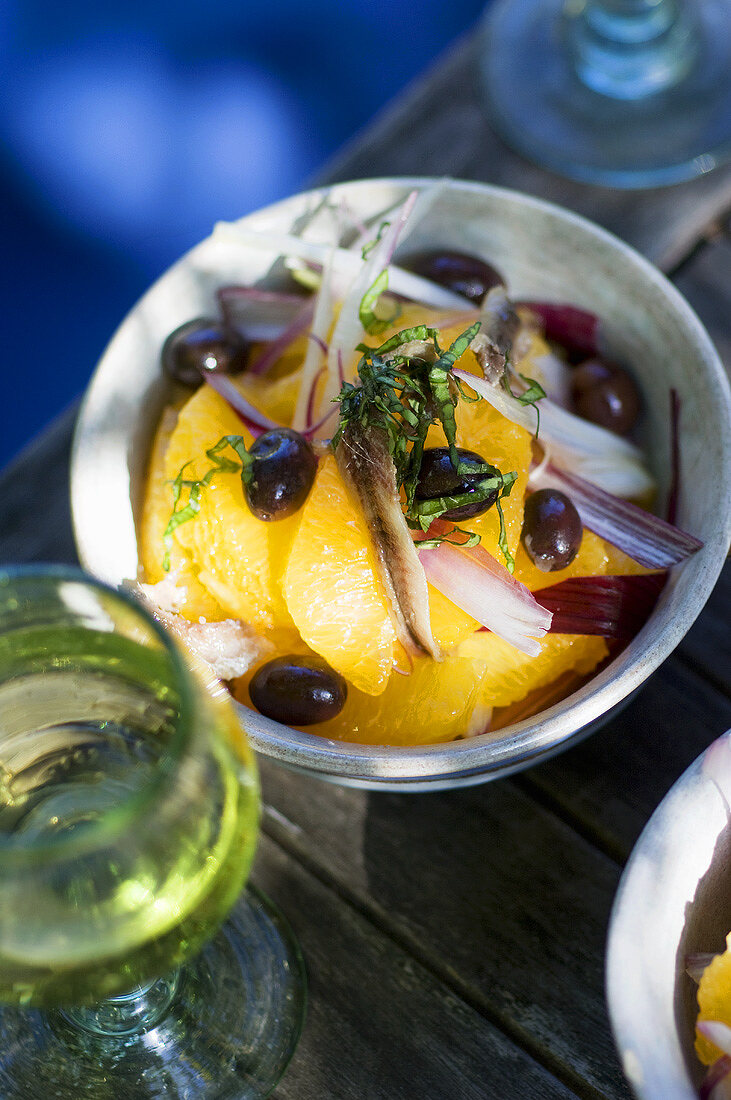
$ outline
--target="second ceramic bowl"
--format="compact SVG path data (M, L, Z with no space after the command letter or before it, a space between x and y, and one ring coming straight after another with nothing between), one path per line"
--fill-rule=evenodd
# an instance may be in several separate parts
M625 1073L640 1100L697 1100L704 1071L694 1052L694 1032L697 1013L696 984L686 973L686 956L724 951L726 935L731 931L731 731L713 743L682 775L654 813L638 841L622 877L610 920L607 960L607 991L611 1021Z

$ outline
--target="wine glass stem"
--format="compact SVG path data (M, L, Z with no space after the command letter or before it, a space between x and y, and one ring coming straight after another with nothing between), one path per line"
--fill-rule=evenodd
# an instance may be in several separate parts
M139 986L128 993L109 998L92 1006L69 1008L62 1013L72 1024L96 1035L115 1037L139 1034L157 1025L166 1014L176 995L180 980L180 971L176 970L172 975Z
M692 67L698 52L698 30L693 17L693 4L676 0L584 0L567 0L565 7L565 29L568 46L578 78L593 91L616 99L641 100L674 86L684 79Z

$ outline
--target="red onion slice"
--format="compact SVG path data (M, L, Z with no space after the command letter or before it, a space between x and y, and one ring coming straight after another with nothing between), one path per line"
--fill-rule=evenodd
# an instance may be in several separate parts
M684 560L703 547L700 540L629 502L607 493L584 479L557 467L550 462L530 474L529 484L532 489L555 488L564 492L571 498L585 526L647 568L664 569Z
M460 608L490 630L529 656L537 656L542 649L537 640L547 633L551 625L551 613L540 605L526 586L517 580L480 545L464 549L444 541L438 547L419 550L419 558L429 582ZM450 527L442 521L435 521L425 538L449 532Z
M302 296L264 290L256 287L226 286L217 289L217 295L223 316L227 324L236 329L248 340L254 342L276 340L289 328L306 303Z
M701 1085L699 1094L700 1100L731 1100L731 1057L724 1055L719 1058L708 1068L706 1076Z
M308 330L312 323L315 306L314 300L310 299L304 303L290 325L282 332L278 338L270 343L258 359L249 365L246 373L257 376L264 374L281 358L289 347L297 338Z
M635 636L649 618L666 580L666 572L657 574L622 576L611 575L574 577L536 591L534 595L539 604L552 613L550 633L594 635L615 639L627 639Z
M599 353L598 340L599 319L595 314L568 304L537 301L523 301L515 303L516 307L521 306L528 308L542 319L546 337L550 340L557 342L576 355L583 357L593 356Z
M333 271L334 249L331 249L323 269L322 280L316 295L308 345L301 371L301 379L291 425L295 430L303 431L311 421L315 410L310 408L310 401L316 379L326 362L328 340L334 317L334 301L332 279Z

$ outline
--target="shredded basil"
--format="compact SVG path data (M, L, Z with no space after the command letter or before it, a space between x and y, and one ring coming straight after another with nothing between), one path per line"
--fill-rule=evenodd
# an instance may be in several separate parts
M242 436L228 435L223 437L212 447L204 452L213 465L201 479L183 479L184 470L195 460L190 460L183 465L172 483L173 506L171 515L163 535L163 542L165 549L162 565L163 571L168 572L170 568L170 552L172 548L172 535L180 525L193 519L200 510L201 496L203 489L209 487L215 475L222 472L241 472L242 480L246 485L251 477L253 462ZM237 462L221 454L227 446L231 447L240 458ZM184 505L178 507L183 489L188 488L188 499Z
M509 376L509 368L506 360L506 367L502 379L503 386L510 395L522 405L531 405L536 411L537 420L535 438L538 439L540 423L540 411L537 404L538 401L546 397L546 393L540 383L536 380L519 373L519 377L530 387L522 394L518 394L514 393L510 385Z
M365 261L371 252L381 240L385 231L390 225L390 221L383 221L380 225L377 234L375 238L368 242L363 246L361 251L362 259Z
M370 334L378 334L391 325L400 315L401 309L397 302L394 302L394 311L389 317L379 318L374 311L381 296L388 287L388 270L383 269L362 297L359 307L359 318L364 329Z
M477 499L477 493L483 501L498 490L496 505L500 516L501 534L499 543L509 570L514 568L499 500L509 493L517 477L515 472L502 473L491 464L461 463L456 442L455 408L460 398L469 400L453 375L452 368L479 331L480 323L476 322L459 335L446 351L439 347L438 330L421 325L401 330L376 347L360 344L357 349L363 354L357 368L361 385L345 382L338 397L340 404L340 422L331 444L336 447L348 422L354 419L386 433L389 450L395 466L397 484L404 492L406 521L413 528L427 533L433 521L452 509ZM428 431L433 424L440 424L449 448L451 463L458 475L475 477L471 492L418 502L415 497ZM397 354L399 350L414 341L432 342L434 352L423 358ZM366 320L383 283L376 281L364 299ZM455 528L466 541L458 545L476 545L480 535ZM444 541L454 541L451 535L421 542L419 546L435 546Z

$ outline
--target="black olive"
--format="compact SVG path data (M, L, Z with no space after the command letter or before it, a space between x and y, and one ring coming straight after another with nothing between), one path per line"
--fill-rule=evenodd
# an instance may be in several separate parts
M474 494L477 499L444 512L440 518L456 521L482 514L494 504L500 491L498 486L485 497L480 492L479 483L492 476L499 476L499 471L491 465L485 473L485 460L473 452L458 448L459 463L476 468L473 474L455 471L447 448L432 448L424 450L415 495L416 501L425 501L447 496Z
M305 502L313 483L317 466L317 459L309 442L297 432L288 428L278 428L265 432L256 439L248 450L253 461L250 467L244 467L242 474L245 495L249 508L256 517L265 521L281 520L295 513Z
M246 369L249 345L237 331L215 320L200 318L185 323L170 334L163 345L161 356L164 371L175 380L187 386L200 386L204 371L229 374L239 373Z
M580 517L572 501L562 492L552 489L543 489L531 494L526 500L521 538L529 557L538 568L545 572L555 571L567 567L576 557L582 542L583 529Z
M502 277L492 266L474 256L453 251L428 251L412 255L403 260L399 259L400 266L449 289L479 305L486 294L492 287L503 283Z
M621 435L628 433L636 422L640 411L640 397L634 382L628 372L618 365L599 358L585 360L572 371L572 389L575 411L584 418Z
M271 660L258 669L251 681L249 691L252 703L260 713L281 723L299 726L322 722L334 717L343 709L347 696L347 684L343 677L329 666L321 657L288 655Z

